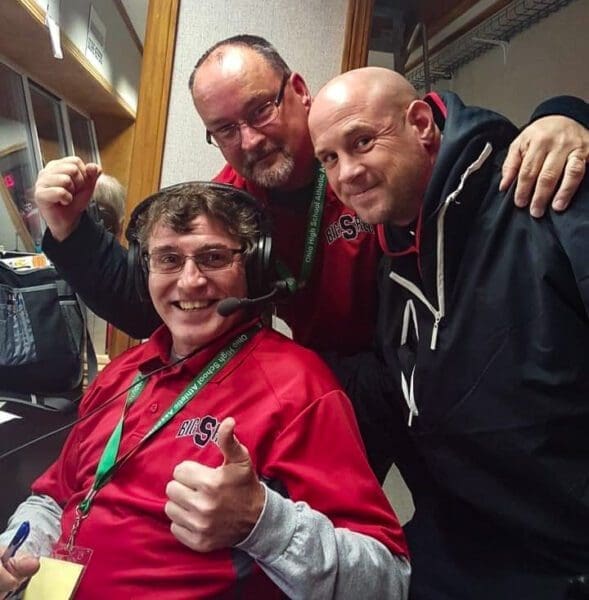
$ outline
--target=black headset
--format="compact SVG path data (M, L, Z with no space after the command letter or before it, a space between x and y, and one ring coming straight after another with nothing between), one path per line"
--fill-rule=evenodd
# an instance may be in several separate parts
M227 316L240 308L265 304L268 300L289 294L286 282L276 278L275 264L272 253L272 238L270 232L270 225L259 202L247 192L225 184L195 181L169 186L148 197L135 207L131 215L125 234L128 244L128 272L133 275L137 289L143 299L149 299L147 283L147 264L144 258L138 237L137 222L139 215L149 208L152 202L159 198L161 194L180 190L183 186L196 184L210 190L227 193L227 200L250 205L257 216L260 234L251 253L247 255L246 270L248 293L251 299L243 299L231 298L225 299L225 310L219 313ZM0 454L0 461L5 458L62 431L66 430L98 412L128 390L124 389L82 417L61 427ZM172 363L164 365L145 375L142 379L146 379L155 373L172 367L187 359L189 355Z
M194 181L181 183L166 187L148 197L135 207L131 215L125 232L125 236L128 242L128 272L133 275L135 287L143 300L149 300L148 288L147 284L148 276L147 264L138 238L137 223L139 216L148 209L150 205L164 194L172 193L180 190L188 185L197 185L208 190L222 192L226 195L228 201L250 206L257 216L260 234L256 240L253 251L246 255L246 276L248 296L254 298L269 295L276 287L276 273L274 259L272 251L272 241L269 222L260 204L252 195L245 191L226 184L207 181Z

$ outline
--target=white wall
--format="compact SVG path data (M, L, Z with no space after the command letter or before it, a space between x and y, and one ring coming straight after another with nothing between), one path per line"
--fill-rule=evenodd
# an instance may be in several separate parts
M381 67L390 69L394 70L394 53L369 50L367 60L367 65L370 66Z
M61 30L83 54L85 54L90 8L91 4L106 27L105 46L106 52L102 66L96 66L97 70L111 83L118 93L134 112L136 111L142 58L112 0L61 0L60 11L60 24ZM35 0L44 11L47 6L47 0ZM144 0L147 7L148 0Z
M577 0L511 39L509 46L506 65L503 60L503 54L500 48L493 49L458 70L451 81L437 81L435 88L448 89L459 94L465 103L484 106L502 113L519 125L524 124L535 106L544 99L554 95L569 94L589 99L589 70L588 66L589 50L589 1Z
M192 179L209 179L216 174L224 162L218 150L205 142L205 131L193 105L187 82L194 65L205 50L218 40L237 34L246 33L260 35L273 43L292 69L300 72L305 78L312 92L316 92L325 81L339 73L343 48L347 0L307 0L303 3L284 0L182 0L180 9L162 174L161 186Z

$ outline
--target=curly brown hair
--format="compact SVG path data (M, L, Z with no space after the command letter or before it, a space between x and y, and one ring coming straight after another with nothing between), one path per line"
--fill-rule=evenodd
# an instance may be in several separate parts
M134 236L139 242L143 253L147 252L149 238L156 225L160 224L170 227L174 232L187 233L191 231L192 221L198 216L203 215L214 219L222 225L229 234L237 238L246 255L252 252L264 225L264 219L259 205L253 198L242 191L227 185L202 182L188 182L165 188L146 199L147 207L138 214L134 224Z

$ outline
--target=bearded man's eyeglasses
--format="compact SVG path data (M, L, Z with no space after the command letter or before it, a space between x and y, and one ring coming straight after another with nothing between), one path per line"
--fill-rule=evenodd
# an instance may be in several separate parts
M266 126L275 120L279 113L279 108L284 96L285 88L290 76L284 73L280 87L274 99L265 102L257 106L249 113L245 119L230 123L212 131L206 130L206 140L208 144L211 144L219 148L224 147L237 146L241 141L241 129L243 125L258 130Z

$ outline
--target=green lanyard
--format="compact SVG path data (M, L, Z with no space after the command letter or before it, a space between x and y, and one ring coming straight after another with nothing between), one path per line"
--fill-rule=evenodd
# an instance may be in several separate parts
M298 282L286 265L281 261L277 259L276 268L280 277L286 281L289 290L291 294L295 293L298 289L304 288L310 278L318 242L323 212L326 186L327 180L324 168L321 166L318 170L314 185L312 202L309 208L308 221L304 249L299 278Z
M78 506L76 511L77 515L68 542L69 546L73 545L73 540L82 519L87 517L96 493L109 482L118 468L123 464L156 433L161 429L197 395L204 387L241 349L261 328L262 324L258 323L232 340L229 345L218 353L188 385L137 444L123 456L117 460L125 416L129 407L134 403L146 386L147 381L141 374L137 374L129 391L121 417L105 446L97 467L93 484L83 500Z

